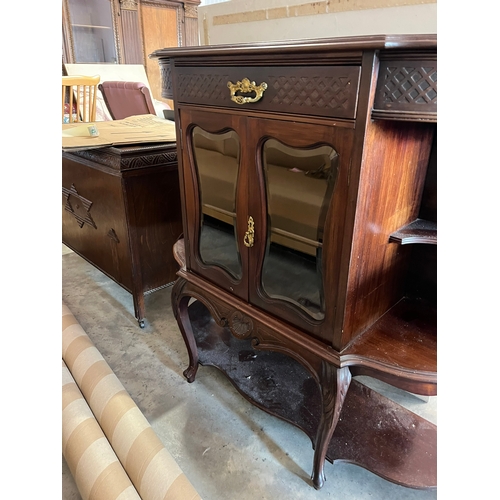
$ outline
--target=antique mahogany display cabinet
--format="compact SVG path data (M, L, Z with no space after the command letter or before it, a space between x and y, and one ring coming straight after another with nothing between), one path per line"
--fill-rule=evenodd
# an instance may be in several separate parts
M324 460L353 462L397 484L418 488L436 487L436 426L356 381L356 376L368 375L411 393L428 396L437 394L436 267L437 232L436 201L437 47L435 35L382 35L344 38L162 49L151 55L160 65L164 98L174 99L184 235L173 247L180 269L172 293L173 308L189 354L189 365L184 374L189 382L193 382L199 365L214 365L225 373L242 394L255 405L299 427L311 437L314 452L311 480L317 489L324 484Z

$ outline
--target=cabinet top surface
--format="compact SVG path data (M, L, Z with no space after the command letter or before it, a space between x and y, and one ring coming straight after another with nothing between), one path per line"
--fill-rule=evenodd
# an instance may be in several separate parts
M161 166L168 166L173 168L177 168L177 145L174 141L170 143L147 143L132 145L122 145L100 148L67 152L62 151L63 163L65 158L79 163L81 158L91 162L94 165L102 165L118 171L125 171L141 169L148 169Z
M150 54L149 58L165 58L234 55L243 54L295 53L310 52L334 52L372 50L437 49L437 34L406 34L404 35L379 35L293 40L265 42L179 47L159 49Z

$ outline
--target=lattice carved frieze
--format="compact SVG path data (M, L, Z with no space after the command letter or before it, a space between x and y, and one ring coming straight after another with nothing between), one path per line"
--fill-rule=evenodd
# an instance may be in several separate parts
M197 19L198 17L198 10L196 5L193 5L185 3L184 5L185 17L188 18L193 18Z
M280 106L306 106L312 108L327 108L332 110L343 109L347 109L350 104L350 97L353 89L350 77L316 77L312 76L307 78L303 77L277 76L269 76L268 86L275 89L276 93L270 102Z
M172 79L171 72L170 64L168 62L160 61L160 74L162 93L162 97L172 99L173 97Z
M204 102L212 104L217 103L223 103L228 101L229 92L227 88L227 83L230 79L228 75L219 74L179 74L177 87L179 90L181 100L203 100Z
M375 104L375 108L384 109L399 109L417 110L421 108L435 109L437 105L437 63L434 61L426 61L422 62L410 61L403 63L395 61L383 61L381 64L379 80Z
M66 199L65 210L72 214L81 229L85 223L95 229L98 229L90 213L93 202L78 194L78 193L73 183L69 189L62 187L62 193Z
M289 67L281 74L267 74L255 79L258 83L265 82L267 86L262 98L254 107L280 112L293 110L293 112L308 114L315 113L327 116L336 116L350 118L354 117L358 80L356 71L342 75L335 75L315 74L294 76L290 74ZM234 106L228 88L228 81L234 81L233 75L223 73L219 71L198 73L190 71L179 72L177 90L178 94L177 99L183 102L229 106Z

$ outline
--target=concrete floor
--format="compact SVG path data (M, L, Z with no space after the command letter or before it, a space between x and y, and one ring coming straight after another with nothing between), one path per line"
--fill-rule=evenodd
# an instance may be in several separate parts
M243 398L221 372L211 367L200 367L195 382L189 385L181 373L187 367L188 355L170 307L170 287L146 296L146 328L140 329L134 317L131 295L84 260L63 246L62 267L62 299L67 304L144 414L158 435L204 500L279 500L283 499L392 500L429 500L437 498L437 490L414 490L393 484L356 465L344 463L325 463L327 482L319 492L313 488L310 480L313 452L310 439L299 429L256 408ZM437 419L437 398L419 398L363 376L362 382L434 423ZM81 498L64 459L62 469L62 500L77 500Z

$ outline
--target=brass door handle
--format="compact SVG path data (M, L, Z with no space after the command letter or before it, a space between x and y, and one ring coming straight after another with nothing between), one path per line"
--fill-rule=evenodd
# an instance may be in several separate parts
M244 238L244 242L245 246L251 248L254 244L254 221L253 219L250 215L248 219L248 224L247 231L245 234Z
M267 83L264 82L257 86L254 81L250 82L249 78L245 78L241 81L238 81L235 85L230 81L227 82L227 85L231 92L231 100L238 104L242 104L259 101L262 97L264 92L267 88ZM255 97L244 97L236 94L237 90L242 93L246 93L255 92Z

